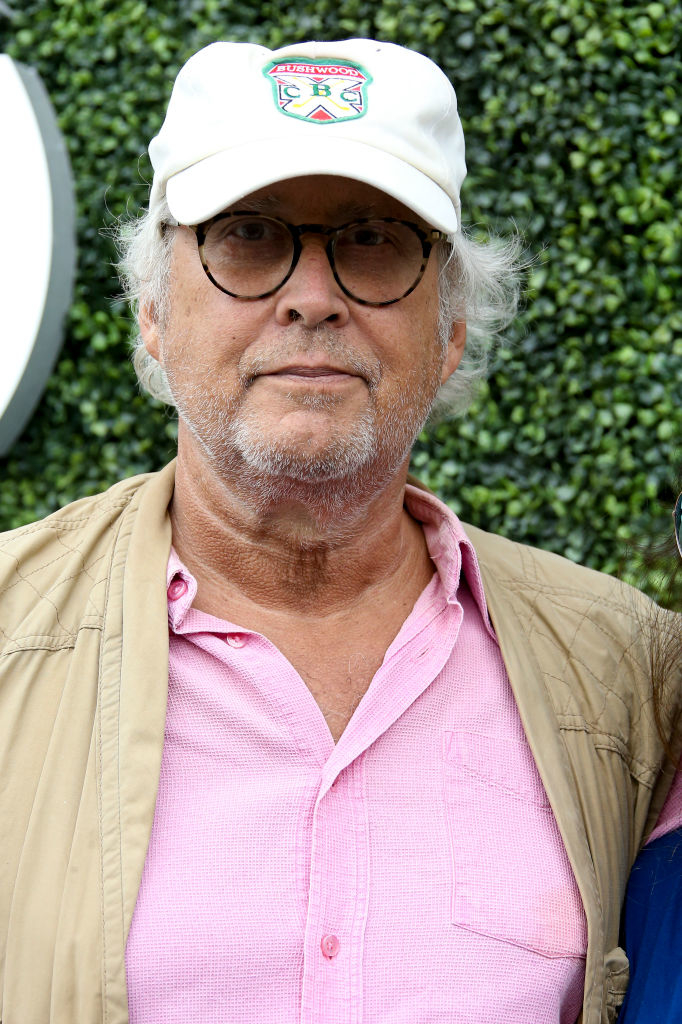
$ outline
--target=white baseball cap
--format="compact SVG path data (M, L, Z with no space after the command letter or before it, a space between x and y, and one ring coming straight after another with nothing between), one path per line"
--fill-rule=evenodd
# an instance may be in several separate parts
M177 75L163 126L148 147L154 172L150 206L165 194L172 216L181 224L200 224L249 193L279 181L314 174L343 176L372 185L402 202L432 226L452 234L460 227L460 188L466 173L464 140L454 89L445 74L423 54L392 44L363 38L336 42L305 42L273 50L249 43L215 42L194 54Z

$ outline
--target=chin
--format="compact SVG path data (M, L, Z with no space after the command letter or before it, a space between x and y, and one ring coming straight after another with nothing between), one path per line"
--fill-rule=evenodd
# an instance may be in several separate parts
M342 502L364 501L368 494L375 493L400 472L422 423L422 411L398 403L392 414L381 419L373 408L367 408L349 422L340 417L335 423L323 422L315 431L307 418L306 429L298 435L291 420L284 431L280 420L270 423L255 410L222 408L198 423L182 411L181 415L216 474L226 482L238 482L258 493L260 503L290 498L312 505L337 506Z
M377 454L373 438L356 437L349 440L335 439L326 446L313 451L309 449L293 448L282 443L269 443L262 438L255 444L244 444L235 439L237 450L244 464L254 473L261 476L304 483L320 483L325 481L342 480L355 476L374 460Z

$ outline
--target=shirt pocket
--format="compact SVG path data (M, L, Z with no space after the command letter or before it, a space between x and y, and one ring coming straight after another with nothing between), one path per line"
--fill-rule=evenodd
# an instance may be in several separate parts
M586 956L586 921L577 885L555 819L528 745L522 741L461 731L445 731L443 739L443 793L451 846L452 868L451 920L454 925L552 957Z

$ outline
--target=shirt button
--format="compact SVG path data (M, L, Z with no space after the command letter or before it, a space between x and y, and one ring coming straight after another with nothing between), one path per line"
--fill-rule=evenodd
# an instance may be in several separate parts
M180 578L174 578L169 585L167 592L168 598L172 601L176 601L187 593L188 589L188 585L184 579Z
M321 949L324 956L328 959L333 959L338 954L340 947L339 939L334 935L324 935L321 941Z
M245 643L245 639L242 635L235 633L228 633L225 638L228 645L234 648L239 648L243 647Z

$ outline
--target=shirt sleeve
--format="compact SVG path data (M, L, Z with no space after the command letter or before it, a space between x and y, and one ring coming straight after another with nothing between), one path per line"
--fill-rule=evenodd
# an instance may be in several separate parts
M655 827L648 839L649 844L664 835L682 827L682 762L681 762L674 777L672 785L662 809Z

